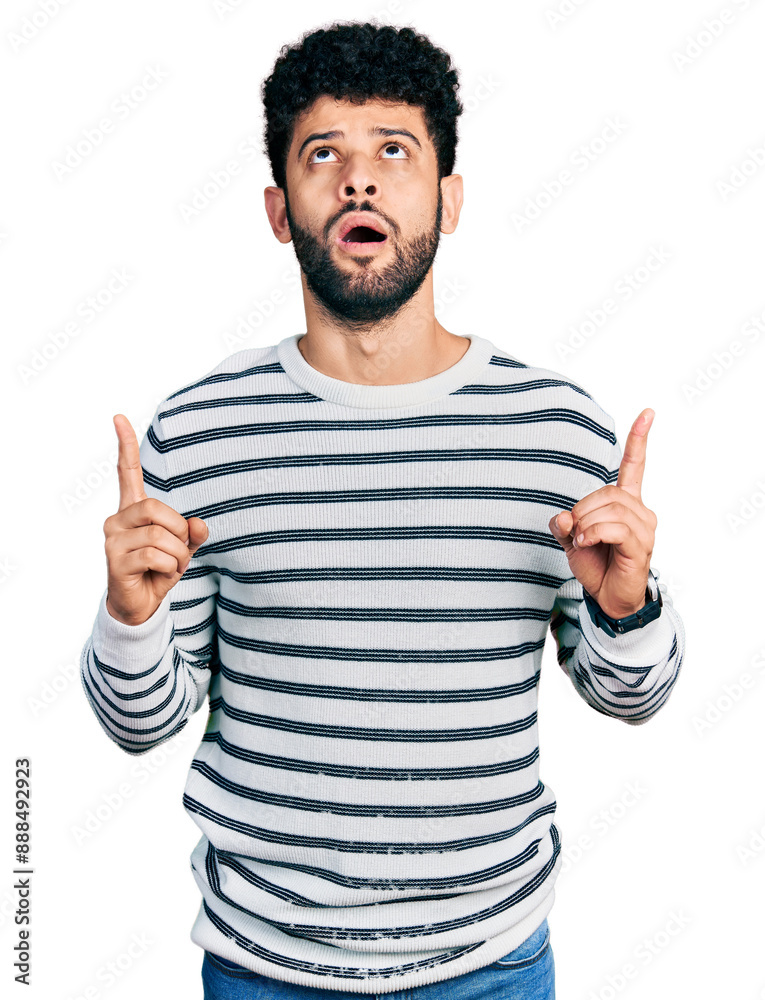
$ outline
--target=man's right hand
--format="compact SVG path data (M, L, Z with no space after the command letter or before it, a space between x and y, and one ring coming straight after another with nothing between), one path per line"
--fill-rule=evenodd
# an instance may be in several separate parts
M165 596L185 572L193 555L209 536L207 526L198 516L187 519L162 501L146 496L137 438L131 424L123 414L116 414L113 419L118 438L118 471L120 496L118 513L107 518L104 525L108 578L106 606L111 616L125 624L134 625L141 624L152 616Z

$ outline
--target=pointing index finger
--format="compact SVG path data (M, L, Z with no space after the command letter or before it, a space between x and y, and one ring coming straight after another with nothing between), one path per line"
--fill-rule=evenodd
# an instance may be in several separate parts
M633 424L626 441L618 475L617 484L635 497L640 497L645 465L647 445L647 436L656 413L650 408L643 410Z
M120 511L147 497L144 487L143 474L140 461L140 450L136 435L127 417L122 414L116 414L113 419L119 442L118 453L119 507Z

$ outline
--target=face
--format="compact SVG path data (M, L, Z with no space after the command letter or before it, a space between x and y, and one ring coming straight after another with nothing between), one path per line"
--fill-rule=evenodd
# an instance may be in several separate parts
M441 231L443 203L435 150L428 136L422 109L378 100L359 105L323 96L297 121L288 155L284 207L295 252L310 291L336 319L350 323L378 321L393 314L418 291L433 265Z

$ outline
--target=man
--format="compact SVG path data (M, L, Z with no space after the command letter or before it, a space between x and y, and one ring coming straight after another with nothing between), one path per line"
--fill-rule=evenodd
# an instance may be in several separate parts
M203 898L191 938L204 949L205 997L377 995L412 990L423 996L554 996L554 967L547 920L562 859L553 792L539 780L536 708L540 667L548 624L556 640L559 663L583 699L597 711L637 725L666 703L685 652L683 625L650 566L657 520L639 495L652 410L635 420L622 457L611 419L582 387L553 372L524 364L473 331L466 338L446 331L434 316L432 268L440 234L456 230L464 189L454 167L458 81L447 55L411 29L345 23L314 32L282 53L264 87L266 145L276 185L265 190L267 216L279 242L293 242L302 275L307 330L271 346L241 351L161 402L140 448L127 419L118 414L120 511L105 521L108 585L81 662L84 688L106 733L129 753L142 753L178 732L209 695L209 723L188 775L183 804L202 832L191 865Z

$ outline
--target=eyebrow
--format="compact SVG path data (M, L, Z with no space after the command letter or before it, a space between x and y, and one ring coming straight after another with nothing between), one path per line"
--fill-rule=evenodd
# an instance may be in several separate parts
M304 140L299 149L297 155L297 159L300 160L304 151L309 144L317 140L333 140L339 138L345 138L345 133L339 130L334 130L323 133L313 133ZM376 135L388 137L393 137L399 135L405 136L412 140L421 151L422 147L417 137L407 130L402 128L396 129L391 129L377 126L369 130L369 135L372 136Z

